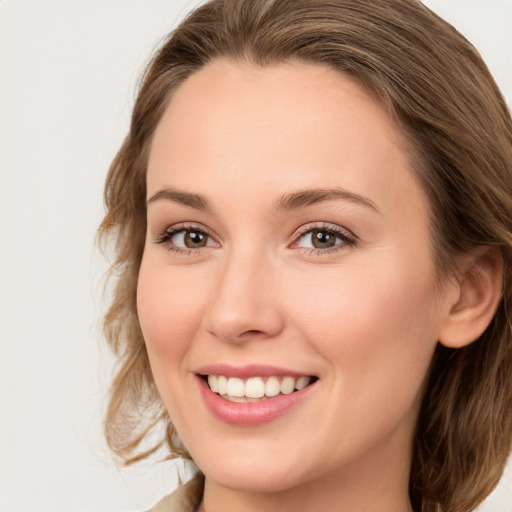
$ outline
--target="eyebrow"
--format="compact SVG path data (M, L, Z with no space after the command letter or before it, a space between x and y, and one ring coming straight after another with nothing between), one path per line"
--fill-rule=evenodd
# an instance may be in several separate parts
M367 197L339 188L326 189L322 188L318 189L307 189L287 194L280 198L274 206L274 213L292 210L312 205L324 201L339 199L349 200L370 208L379 213L380 211L376 204ZM208 202L205 197L199 194L191 193L169 188L164 188L159 190L146 201L148 205L157 201L162 200L172 201L187 206L200 210L206 211L211 209Z
M312 205L319 202L337 199L342 199L355 202L372 209L378 213L380 213L379 209L373 201L366 197L346 190L342 188L336 188L328 189L320 188L318 189L307 189L288 194L282 197L276 204L274 208L275 212L277 213L283 210L292 210Z
M190 193L170 188L164 188L159 190L146 201L148 205L160 200L166 200L175 202L187 206L200 210L210 210L207 200L204 197L198 194Z

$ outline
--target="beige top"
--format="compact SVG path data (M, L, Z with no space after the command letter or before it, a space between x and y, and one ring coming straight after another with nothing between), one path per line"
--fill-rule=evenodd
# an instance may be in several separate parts
M160 501L151 509L147 512L196 512L202 500L204 484L204 476L199 472L197 475L185 484L181 486L173 493L165 497Z

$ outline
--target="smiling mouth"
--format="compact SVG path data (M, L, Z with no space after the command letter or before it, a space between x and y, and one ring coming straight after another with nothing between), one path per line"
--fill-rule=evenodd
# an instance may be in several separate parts
M233 402L239 402L243 403L263 401L281 395L288 395L301 390L314 383L319 378L312 376L303 376L299 377L287 376L278 376L261 377L257 376L244 379L236 377L227 377L223 375L201 375L209 387L211 391L226 400Z

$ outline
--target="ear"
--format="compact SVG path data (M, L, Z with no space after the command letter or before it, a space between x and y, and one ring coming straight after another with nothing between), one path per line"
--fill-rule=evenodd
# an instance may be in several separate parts
M449 312L442 323L438 338L441 344L450 348L460 348L473 342L481 336L490 323L496 311L502 296L503 260L499 251L495 248L482 248L477 255L472 257L468 264L467 259L464 272L456 282L457 293L453 296L457 297L449 307Z

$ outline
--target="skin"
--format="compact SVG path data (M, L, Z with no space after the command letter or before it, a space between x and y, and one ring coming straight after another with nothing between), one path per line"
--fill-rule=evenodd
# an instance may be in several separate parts
M412 438L427 374L435 346L460 295L460 286L450 283L438 290L430 242L427 200L414 177L409 156L393 121L384 108L348 77L320 65L292 63L259 68L218 59L194 74L176 91L155 132L148 165L148 232L138 284L138 311L155 381L181 439L206 477L204 508L207 512L309 510L402 512L411 510L407 492ZM210 414L197 387L196 369L211 363L226 363L237 366L256 363L283 367L320 378L302 404L273 421L252 427L225 424ZM342 189L365 199L336 197L293 208L275 208L284 196L309 189ZM337 238L333 249L315 249L304 230L327 227L349 232L354 244ZM203 248L184 248L182 235L162 243L155 243L169 227L184 228L210 234ZM157 193L165 188L202 196L208 203L208 209L185 204Z

